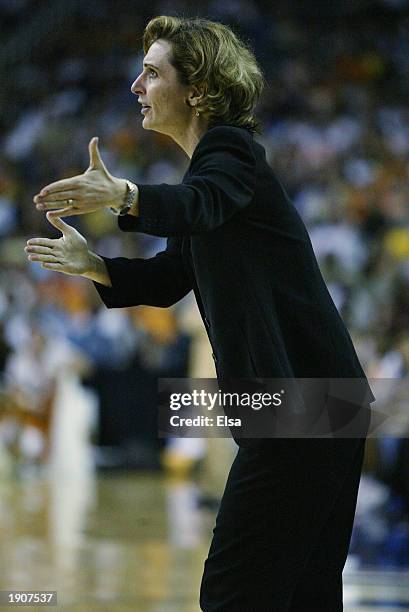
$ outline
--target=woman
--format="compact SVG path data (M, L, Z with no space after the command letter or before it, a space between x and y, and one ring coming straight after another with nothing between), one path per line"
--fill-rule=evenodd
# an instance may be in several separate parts
M85 174L48 185L34 198L39 210L47 211L47 219L64 234L59 240L39 238L29 240L26 249L31 261L39 261L44 268L90 278L108 308L143 304L166 307L178 301L193 289L212 346L218 378L365 378L347 332L322 279L306 229L267 162L264 149L252 137L258 126L252 112L264 85L263 76L251 51L224 25L200 19L182 19L161 16L149 21L144 34L144 68L131 87L142 107L143 127L169 135L187 153L191 163L180 185L135 185L109 174L99 155L96 137L90 141L90 165ZM342 574L350 539L362 462L365 437L345 439L292 439L236 440L240 447L227 480L201 585L201 609L207 612L342 611ZM167 249L152 259L109 259L90 252L85 239L59 217L94 211L109 206L119 217L120 229L168 237Z

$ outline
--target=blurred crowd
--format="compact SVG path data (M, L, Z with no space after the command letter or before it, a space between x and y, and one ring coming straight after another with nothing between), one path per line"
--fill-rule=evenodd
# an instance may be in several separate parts
M87 144L93 135L99 136L101 155L112 174L143 183L179 183L189 160L167 137L141 129L140 107L129 89L142 64L141 34L148 19L159 14L200 15L229 24L252 45L269 83L256 110L263 123L263 133L256 137L266 149L268 159L306 223L329 290L350 331L367 374L375 379L407 377L409 368L409 5L406 0L316 3L234 0L194 3L187 0L140 2L104 0L66 3L29 0L0 0L1 39L0 146L0 436L4 455L26 464L42 463L53 453L53 416L58 397L71 397L61 381L70 380L85 404L94 405L94 415L84 427L98 450L99 465L128 465L153 469L175 465L175 455L159 461L166 441L158 439L154 408L157 377L214 376L203 329L191 297L169 310L149 308L106 310L89 281L47 271L27 262L23 249L29 236L59 236L33 204L32 197L49 182L83 172L88 166ZM356 546L385 563L409 564L409 448L403 437L369 441L364 485L373 493L361 529L356 531ZM115 216L106 211L67 219L85 235L92 249L105 256L150 257L165 246L165 239L119 232ZM206 456L205 442L185 443L186 455L193 462ZM378 518L376 536L365 532L369 512ZM389 520L396 526L394 546L383 537Z

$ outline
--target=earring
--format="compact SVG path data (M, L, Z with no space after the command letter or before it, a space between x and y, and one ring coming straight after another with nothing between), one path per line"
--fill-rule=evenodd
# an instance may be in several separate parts
M198 118L200 114L198 110L196 108L196 115Z

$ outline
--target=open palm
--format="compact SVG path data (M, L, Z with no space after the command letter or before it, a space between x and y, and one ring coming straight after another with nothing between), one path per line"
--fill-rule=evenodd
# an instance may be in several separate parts
M47 219L51 224L62 232L62 237L57 239L41 238L33 238L28 240L25 249L29 260L40 263L42 268L56 271L72 275L83 275L88 271L90 264L90 252L85 238L74 228L63 221L57 216L47 213Z
M51 216L71 216L93 212L109 206L122 206L127 189L125 180L113 176L107 169L100 155L98 147L98 138L94 136L89 143L89 153L90 161L89 166L84 173L70 178L60 180L52 183L43 188L33 199L38 210L51 212Z

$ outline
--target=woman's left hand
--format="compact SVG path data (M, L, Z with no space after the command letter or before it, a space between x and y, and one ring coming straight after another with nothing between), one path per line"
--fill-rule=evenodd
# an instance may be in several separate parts
M72 216L96 211L108 206L120 208L123 204L127 193L126 179L117 178L110 174L102 161L98 148L98 137L93 137L89 144L90 165L84 173L71 178L59 180L44 187L39 194L34 197L37 209L45 212L50 211L51 216Z
M74 275L86 276L92 268L92 254L89 249L85 238L73 227L67 224L54 214L48 212L46 216L48 221L62 233L62 237L57 239L43 238L32 238L28 240L25 249L29 260L40 263L43 268L67 274Z

